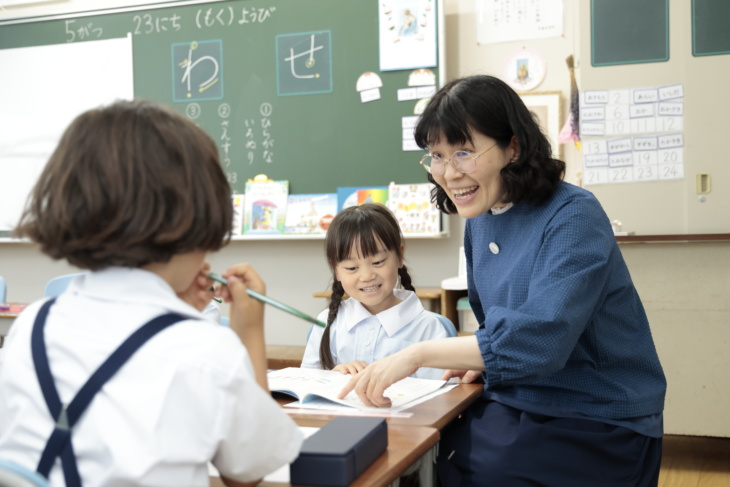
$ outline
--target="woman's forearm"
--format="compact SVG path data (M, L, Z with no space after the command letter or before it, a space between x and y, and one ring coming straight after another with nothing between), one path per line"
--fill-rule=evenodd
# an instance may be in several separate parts
M429 367L443 369L472 370L484 370L484 364L477 341L476 336L464 336L419 342L407 348L412 355L418 367Z

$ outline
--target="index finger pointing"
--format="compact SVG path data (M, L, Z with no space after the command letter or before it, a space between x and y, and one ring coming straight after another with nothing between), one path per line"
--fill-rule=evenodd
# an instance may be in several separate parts
M350 393L354 388L357 384L358 380L358 376L354 375L347 383L343 388L338 395L338 399L342 399Z

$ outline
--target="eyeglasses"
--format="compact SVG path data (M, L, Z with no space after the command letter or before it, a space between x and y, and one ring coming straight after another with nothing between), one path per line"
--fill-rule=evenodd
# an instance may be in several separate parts
M441 176L445 173L446 167L446 163L450 162L457 171L466 174L473 172L476 168L476 159L487 152L496 145L496 141L492 146L477 154L467 150L460 150L453 153L450 158L444 159L440 154L427 154L421 159L420 163L426 171L435 176Z

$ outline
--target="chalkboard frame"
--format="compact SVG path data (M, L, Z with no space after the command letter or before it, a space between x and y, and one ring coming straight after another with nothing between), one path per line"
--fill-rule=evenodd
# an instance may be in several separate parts
M627 64L665 62L669 60L669 0L646 0L639 2L632 0L591 0L591 63L594 67ZM626 11L632 11L637 14L635 18L630 18L631 22L627 22ZM659 14L655 20L639 15L643 13ZM622 52L611 51L613 46L630 50ZM620 22L612 22L614 15L621 15ZM645 30L650 27L655 30L649 33ZM624 31L618 31L619 25Z
M728 19L730 14L730 3L725 0L692 0L692 52L695 57L730 54L730 30L728 30L726 25L718 25L717 21ZM720 12L711 9L719 9L721 6L725 8L727 12Z

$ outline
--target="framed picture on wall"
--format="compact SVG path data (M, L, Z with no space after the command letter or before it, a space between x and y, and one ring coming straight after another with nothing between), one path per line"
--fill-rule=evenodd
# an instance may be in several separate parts
M558 158L562 158L562 146L558 141L558 137L561 127L561 120L563 119L562 108L562 93L559 91L545 91L541 92L518 92L527 107L537 118L543 131L546 135L551 143L554 156Z

